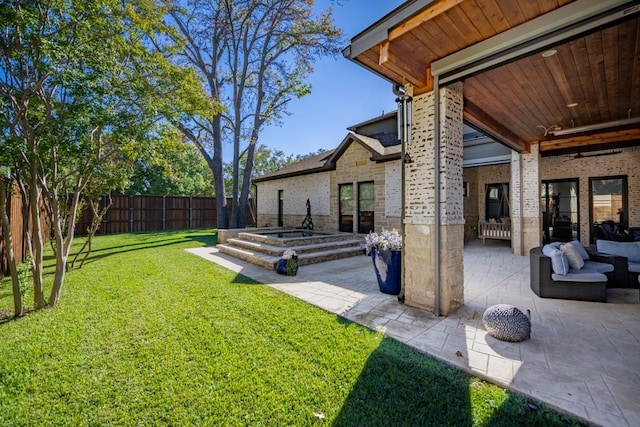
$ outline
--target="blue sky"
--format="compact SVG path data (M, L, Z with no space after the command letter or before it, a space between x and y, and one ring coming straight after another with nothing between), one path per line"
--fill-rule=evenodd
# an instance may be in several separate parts
M347 127L394 110L396 106L391 83L340 56L336 58L325 58L315 64L313 74L307 79L312 85L312 93L300 99L293 99L288 106L292 115L284 117L282 126L265 127L258 142L272 149L282 150L287 155L305 154L320 149L331 149L340 144L347 133ZM347 41L404 2L404 0L347 0L333 3L329 0L316 0L317 10L324 10L332 4L335 25L342 28Z

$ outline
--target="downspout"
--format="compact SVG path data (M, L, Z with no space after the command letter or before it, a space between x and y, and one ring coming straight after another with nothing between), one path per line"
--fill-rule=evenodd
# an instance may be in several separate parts
M409 140L411 130L410 127L410 113L408 107L408 103L413 99L405 93L399 85L394 84L392 89L397 98L395 99L398 106L397 119L397 127L398 137L401 143L401 155L400 159L401 171L401 220L400 229L403 245L405 241L405 217L406 213L405 204L405 175L406 177L405 162L406 146ZM405 274L404 270L405 262L405 251L401 251L401 281L402 289L398 299L399 303L404 303L404 292Z
M434 304L434 316L440 316L440 244L441 236L440 223L441 219L440 210L440 122L440 113L439 96L440 92L439 83L439 75L433 75L434 95L434 252L434 295L435 299Z

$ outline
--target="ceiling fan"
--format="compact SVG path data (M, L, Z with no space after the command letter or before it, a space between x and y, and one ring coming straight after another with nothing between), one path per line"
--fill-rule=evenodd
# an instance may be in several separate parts
M613 151L601 152L599 153L583 154L579 152L572 158L578 159L583 158L604 156L613 155L617 154L622 153L622 150L611 150Z

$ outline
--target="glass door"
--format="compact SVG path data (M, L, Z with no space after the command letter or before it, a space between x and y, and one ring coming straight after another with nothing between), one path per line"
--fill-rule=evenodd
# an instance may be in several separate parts
M543 181L541 191L541 204L543 216L543 237L544 243L558 241L565 242L579 239L579 208L578 201L579 183L578 179L568 179L564 180Z
M607 177L590 178L590 221L592 225L591 242L594 243L596 238L606 238L611 236L603 235L599 235L598 230L603 228L610 233L614 233L624 230L628 227L627 204L627 176L613 176Z
M339 230L342 232L348 232L353 233L353 184L341 184L339 187Z
M365 234L374 231L374 203L375 199L374 194L374 182L364 182L358 184L358 194L359 198L358 203L358 233Z
M284 223L284 217L283 219L284 213L284 201L283 190L278 190L278 227L283 227Z

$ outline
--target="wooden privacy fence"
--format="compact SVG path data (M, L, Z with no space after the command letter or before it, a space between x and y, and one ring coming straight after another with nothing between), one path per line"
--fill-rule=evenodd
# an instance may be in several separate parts
M208 228L215 228L217 224L217 212L215 198L207 197L149 196L141 195L134 196L120 195L112 195L113 203L104 217L97 234L107 234L154 231ZM28 221L23 220L22 210L23 206L20 194L16 189L10 196L8 200L10 221L15 256L18 262L24 261L28 253L28 247L26 238L25 227ZM93 217L90 210L86 209L79 220L75 232L76 236L85 235ZM0 227L0 279L9 270L4 255L4 244ZM50 235L50 223L42 208L42 232L44 237L47 242ZM255 225L252 213L256 210L251 199L245 216L247 225ZM227 202L228 215L231 215L231 208L232 200L228 197ZM108 200L107 196L103 196L100 203L101 209Z
M17 263L21 263L27 259L28 253L28 237L27 230L30 232L33 228L33 224L29 215L25 218L23 214L24 204L19 189L14 187L12 193L8 195L7 202L8 214L10 221L10 227L12 239L14 256ZM4 254L5 248L2 228L0 225L0 279L8 272L8 264ZM41 233L46 243L49 239L51 227L50 228L49 218L41 206L40 213Z
M216 198L206 197L154 196L138 195L134 196L120 195L112 195L113 203L104 217L97 234L108 234L134 232L213 228L217 227L217 219ZM91 210L85 210L76 227L76 235L85 235L92 218ZM251 215L251 208L246 211L246 225L253 225L253 219ZM108 196L103 196L100 203L100 209L108 200ZM231 214L231 199L227 198L227 207L229 215Z

